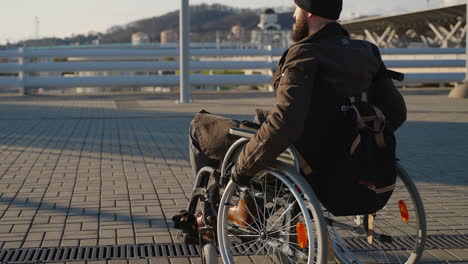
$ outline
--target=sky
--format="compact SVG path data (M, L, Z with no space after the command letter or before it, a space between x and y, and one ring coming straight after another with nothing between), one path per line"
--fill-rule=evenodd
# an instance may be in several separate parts
M0 43L4 44L8 40L12 42L36 37L36 16L39 22L39 37L63 37L93 31L102 32L114 25L122 25L137 20L161 15L179 9L181 0L60 0L18 0L10 1L2 0L2 14L0 18ZM434 7L442 6L443 1L455 2L459 0L420 0L344 0L344 6L343 19L358 15L383 14L396 13L400 11L425 9L427 6ZM190 0L190 5L218 3L235 7L243 8L248 7L253 8L283 6L293 6L293 0Z

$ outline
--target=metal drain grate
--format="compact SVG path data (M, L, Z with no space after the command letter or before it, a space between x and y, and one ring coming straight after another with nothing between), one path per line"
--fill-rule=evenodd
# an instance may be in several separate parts
M179 244L149 244L147 245L128 245L110 246L88 247L74 247L52 248L36 248L14 249L6 249L0 250L0 263L41 263L61 261L88 261L107 260L130 259L141 259L159 257L171 258L184 257L199 257L199 246Z
M91 261L108 260L131 259L142 259L162 257L167 258L182 258L199 257L199 246L180 244L147 244L145 245L125 245L86 247L41 248L9 249L4 249L0 250L0 263L9 263L14 264L25 263L38 263L76 261ZM411 249L411 240L403 237L396 237L392 244L379 243L370 246L365 239L351 238L345 240L351 250L356 251L370 251L379 249L390 250L407 250ZM468 249L468 236L464 235L433 235L428 237L426 244L426 249ZM265 254L265 249L255 245L251 247L246 245L234 245L235 249L232 255L238 255L242 253L246 255Z
M414 243L414 239L407 237L393 237L393 243L383 243L377 240L373 245L369 244L365 238L346 238L345 241L349 249L356 252L357 251L387 250L411 250ZM425 249L468 249L468 235L431 235L427 237Z

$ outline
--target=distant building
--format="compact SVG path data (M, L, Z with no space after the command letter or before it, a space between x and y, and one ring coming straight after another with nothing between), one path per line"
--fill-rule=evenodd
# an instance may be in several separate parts
M281 26L278 22L278 16L274 10L270 8L264 11L260 16L260 23L258 24L258 28L262 30L281 30Z
M132 44L134 45L138 45L148 43L150 42L149 35L145 33L141 32L136 32L138 33L133 33L131 37L132 39Z
M263 45L270 45L274 48L284 48L288 47L291 43L290 36L292 31L288 30L283 30L278 22L278 16L273 9L266 9L260 16L260 22L257 28L251 32L251 42Z
M160 33L161 43L161 44L172 43L177 42L178 40L178 33L175 31L171 29L167 29L169 30L165 30Z

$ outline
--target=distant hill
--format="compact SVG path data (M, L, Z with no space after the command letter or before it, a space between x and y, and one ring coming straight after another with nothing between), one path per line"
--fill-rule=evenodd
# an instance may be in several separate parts
M214 41L215 37L216 31L228 31L234 25L239 24L249 29L255 28L259 21L258 14L254 10L244 9L237 9L217 4L209 5L190 6L190 21L192 37L192 41ZM101 36L102 43L127 43L131 41L131 34L137 32L143 32L148 34L152 42L159 42L161 31L172 29L178 31L179 23L179 11L174 11L161 16L152 18L139 20L123 26L118 26L110 28L105 34Z
M168 29L172 29L178 31L179 23L179 11L174 11L160 16L138 20L125 25L113 26L103 33L94 33L86 35L79 35L68 38L48 38L22 41L9 46L48 46L78 44L83 45L88 44L92 44L94 40L99 38L101 43L127 43L131 42L131 35L136 32L143 32L149 34L151 42L160 42L160 32ZM195 42L214 42L216 38L216 32L219 31L223 34L227 34L233 25L240 25L248 30L254 30L259 22L259 16L262 10L258 9L240 9L218 4L209 5L203 4L190 7L191 40ZM293 23L292 12L279 14L279 22L283 28L291 28Z

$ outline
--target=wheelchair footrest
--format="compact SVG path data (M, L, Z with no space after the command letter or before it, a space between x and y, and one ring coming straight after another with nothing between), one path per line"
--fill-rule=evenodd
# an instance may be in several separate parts
M188 211L184 210L182 210L176 215L172 217L172 220L174 224L174 228L177 229L181 230L183 234L184 243L187 244L196 244L198 240L198 225L196 217L192 214L188 213Z

